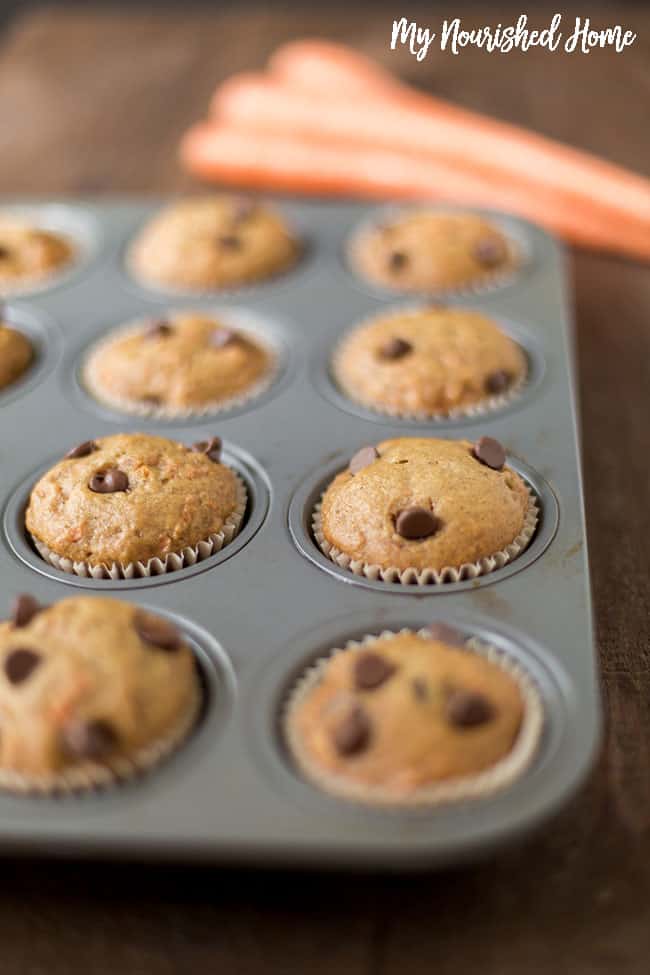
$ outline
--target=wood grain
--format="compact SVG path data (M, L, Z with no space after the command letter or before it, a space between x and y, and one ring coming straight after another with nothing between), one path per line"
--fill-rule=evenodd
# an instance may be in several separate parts
M430 877L339 877L68 864L5 863L0 884L0 969L9 975L215 972L350 975L493 973L497 975L590 975L647 973L650 954L650 694L649 503L650 276L646 268L587 254L574 255L585 483L594 595L608 733L602 758L586 789L541 834L483 866ZM525 124L647 173L650 148L647 107L650 78L650 11L643 6L596 9L591 17L603 24L614 19L639 32L636 46L622 55L598 51L586 57L550 55L544 51L498 58L471 50L456 58L440 54L421 64L401 54L388 54L386 40L392 13L388 7L352 8L344 12L250 12L97 12L85 7L46 10L18 22L5 38L0 55L0 193L167 192L188 186L174 154L181 131L203 112L217 80L233 71L259 65L280 40L305 33L342 37L383 58L416 83L470 106ZM457 6L447 11L437 4L435 21L450 12L476 24L511 20L519 11ZM422 7L421 21L433 24L433 5Z

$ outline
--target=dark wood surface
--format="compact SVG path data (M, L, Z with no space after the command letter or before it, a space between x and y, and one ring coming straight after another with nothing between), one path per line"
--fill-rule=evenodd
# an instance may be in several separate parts
M650 971L650 790L649 505L650 272L641 266L581 253L574 256L586 500L596 618L608 728L603 754L585 790L539 835L483 866L435 876L366 878L149 867L8 862L0 870L0 971L5 975L116 975L171 975L177 973L352 975L493 973L500 975L643 973ZM422 64L386 50L391 8L352 9L345 12L276 12L151 14L52 8L18 22L4 37L0 55L0 193L164 192L189 186L174 158L178 137L189 122L202 115L215 82L233 70L260 65L271 48L284 38L310 32L343 37L388 60L414 82L464 103L585 147L647 174L650 140L647 114L650 83L650 11L642 5L589 11L595 22L622 22L640 33L636 46L621 56L605 52L569 57L536 52L499 58L471 50L456 58L439 54ZM480 23L512 20L513 12L480 7L473 13L459 3L452 11ZM433 24L444 11L433 3L422 8L421 21Z

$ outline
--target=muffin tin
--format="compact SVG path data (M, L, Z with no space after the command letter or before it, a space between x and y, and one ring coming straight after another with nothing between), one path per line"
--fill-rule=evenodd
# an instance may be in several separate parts
M526 223L490 213L525 250L526 264L502 287L444 299L497 317L525 346L531 369L525 389L502 409L482 416L423 422L402 421L357 409L334 388L328 370L329 353L344 330L370 315L414 303L413 296L382 295L354 275L344 263L345 241L362 220L373 219L377 208L351 203L276 202L308 243L308 256L294 270L270 281L223 295L167 295L141 287L124 268L124 252L134 233L159 205L156 201L92 202L11 201L13 207L51 214L84 231L82 265L37 290L9 299L9 319L36 339L38 361L24 379L0 394L0 497L3 511L0 571L6 611L14 592L28 591L45 603L85 590L132 601L173 618L194 646L207 690L203 719L190 740L158 769L136 782L93 795L38 800L0 794L0 847L16 853L356 867L431 868L472 858L535 827L574 792L590 767L599 738L600 710L592 631L572 366L570 319L562 252L548 236ZM447 622L510 655L535 681L545 705L544 735L533 765L507 789L482 799L415 810L369 808L325 795L301 778L288 760L279 732L279 716L286 692L304 666L331 648L385 629L420 628L435 620ZM338 569L321 554L310 535L310 511L322 488L360 446L396 436L425 434L475 439L484 434L499 438L509 450L509 461L540 499L541 520L529 548L510 565L475 580L429 587L377 584ZM235 540L210 559L173 573L143 579L94 581L60 573L41 560L25 536L21 517L31 488L40 473L72 445L93 437L129 430L150 431L189 443L216 433L225 439L224 459L246 479L250 500L245 526ZM79 368L87 349L111 328L141 316L160 316L166 304L215 310L225 318L249 317L280 351L281 366L277 381L258 399L213 417L169 421L123 416L92 401L79 382Z

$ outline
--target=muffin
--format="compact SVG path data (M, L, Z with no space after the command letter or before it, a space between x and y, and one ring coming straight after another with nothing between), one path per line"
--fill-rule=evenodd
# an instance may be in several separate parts
M177 312L160 319L137 323L112 333L92 351L83 369L83 380L90 393L103 403L129 413L177 416L217 412L250 399L268 387L275 374L275 357L271 349L249 333L227 326L210 315L194 312Z
M2 320L2 309L0 305L0 392L20 378L28 369L34 359L34 351L30 342L25 335L6 324Z
M368 802L416 803L483 795L506 784L523 771L533 755L541 730L542 712L538 694L520 669L490 648L468 645L445 627L439 636L434 626L430 630L393 632L351 643L316 663L290 693L284 723L287 746L301 773L328 792Z
M491 572L515 558L531 540L537 520L537 505L521 477L505 464L506 453L497 440L484 436L474 444L464 440L453 441L430 438L402 438L389 440L361 449L352 458L347 469L339 473L325 491L314 513L313 528L317 543L332 561L356 574L383 581L421 584L457 581Z
M268 206L232 196L214 195L189 198L172 204L163 210L146 225L130 248L129 264L135 276L146 284L185 290L225 289L266 279L291 267L298 259L300 247L281 216Z
M0 290L7 290L34 282L40 282L68 265L73 260L74 252L71 242L64 236L10 216L0 215Z
M64 571L101 578L128 578L173 571L212 555L236 536L246 509L246 490L237 473L220 463L221 442L217 436L189 447L161 437L142 434L116 434L78 445L38 480L31 493L25 517L25 525L42 557Z
M20 791L48 791L85 788L132 776L136 772L150 767L187 735L198 716L202 696L194 656L177 629L165 619L126 603L94 597L68 598L50 607L40 607L30 595L17 598L11 621L0 623L0 710L2 714L2 734L0 738L0 785Z
M352 239L349 257L355 270L370 281L381 286L403 292L441 293L470 288L479 288L511 272L517 263L513 245L495 224L476 214L417 209L400 213L391 218L363 229Z
M340 388L350 399L374 410L392 415L430 417L473 412L494 407L513 394L525 379L527 364L524 352L491 318L470 309L431 306L382 315L360 325L345 336L336 349L333 361L333 375Z

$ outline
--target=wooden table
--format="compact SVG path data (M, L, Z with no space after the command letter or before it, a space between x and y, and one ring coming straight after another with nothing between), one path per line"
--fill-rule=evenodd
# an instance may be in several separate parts
M88 975L196 973L309 975L497 973L503 975L638 973L650 971L650 796L649 503L650 275L646 267L582 253L574 256L586 496L594 594L608 730L603 756L585 791L538 836L481 867L435 876L375 878L64 864L5 863L0 883L0 970L7 975ZM648 119L650 9L617 7L615 19L639 32L637 45L621 55L602 52L570 57L537 52L497 57L470 50L458 57L439 55L421 64L385 49L392 10L358 11L350 4L346 13L193 13L157 14L51 9L19 22L5 38L0 57L0 193L77 193L178 190L189 184L178 169L174 149L186 124L203 113L215 82L234 70L259 65L277 42L305 32L341 36L388 60L419 85L597 152L643 172L650 154ZM458 4L452 11L478 23L512 20L521 10L473 12ZM434 24L434 5L424 5L420 22ZM590 13L602 25L615 17L611 10Z

